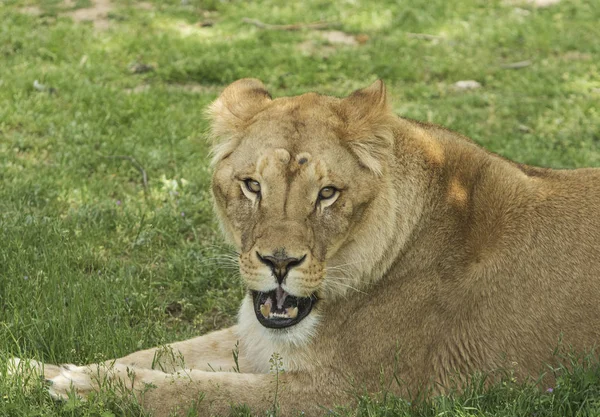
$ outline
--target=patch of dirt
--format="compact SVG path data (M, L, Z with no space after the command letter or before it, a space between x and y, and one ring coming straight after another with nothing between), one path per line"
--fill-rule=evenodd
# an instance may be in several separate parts
M200 94L217 94L221 92L224 86L205 85L194 83L187 83L185 84L171 84L167 86L168 91L181 92L181 91L186 92Z
M27 14L33 16L37 16L41 15L42 11L41 8L40 8L36 6L26 6L28 7L23 7L19 9L19 12L25 14Z
M562 0L527 0L528 3L540 8L547 7L551 6L560 2Z
M369 36L365 34L353 35L340 31L321 31L316 33L317 38L309 39L296 45L298 50L305 55L314 56L319 56L323 58L326 58L334 54L338 48L347 46L354 47L365 44L369 40ZM325 44L321 42L325 40Z
M95 29L102 30L107 29L109 26L108 14L114 8L109 0L92 0L92 6L88 8L81 8L64 14L70 17L76 22L92 21Z
M126 94L139 94L147 91L150 89L150 85L145 84L141 84L133 88L128 88L124 90Z
M224 86L214 85L205 85L194 83L186 83L182 84L168 84L163 87L170 92L182 92L196 94L219 94L223 90ZM152 88L150 84L141 84L132 88L128 88L124 89L124 92L129 95L132 94L139 94L144 93L148 91Z
M142 10L145 10L149 11L154 10L154 8L153 4L145 2L135 3L135 7Z
M336 52L336 48L331 45L323 45L318 42L314 40L307 40L297 45L297 49L304 55L311 56L319 56L323 58L328 57L332 55Z
M531 5L538 8L543 8L551 6L557 4L562 0L503 0L503 4L507 6L512 6Z
M207 21L202 21L191 24L183 21L177 22L172 28L176 30L182 37L195 36L204 37L202 38L212 37L216 34L210 29L214 26L214 21L210 20L205 20Z
M561 59L568 62L573 61L588 61L592 60L592 55L588 53L585 53L577 51L569 51L562 55Z
M337 44L353 46L358 45L358 42L354 36L341 31L325 31L320 33L321 37L327 41L332 44Z

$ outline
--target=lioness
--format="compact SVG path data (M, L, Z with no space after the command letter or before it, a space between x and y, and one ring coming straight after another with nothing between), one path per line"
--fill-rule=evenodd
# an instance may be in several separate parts
M398 117L390 110L381 80L342 99L310 93L299 96L273 99L259 80L243 79L229 85L208 110L212 124L214 174L212 184L216 212L226 236L239 252L239 267L248 290L240 308L237 326L171 345L174 352L183 356L185 364L161 359L157 349L141 351L100 366L45 366L43 372L52 383L50 393L64 398L72 387L82 396L97 388L98 380L121 380L139 394L145 407L160 417L203 398L197 406L201 415L227 414L232 404L245 404L261 416L277 402L281 415L323 415L323 408L352 402L352 387L376 392L395 375L405 383L384 386L403 395L447 388L456 377L508 367L519 377L538 375L559 341L581 352L600 342L600 169L550 170L517 164L482 149L467 138L437 126ZM277 353L285 372L273 375L270 360ZM231 351L239 340L239 372L230 372L236 365Z

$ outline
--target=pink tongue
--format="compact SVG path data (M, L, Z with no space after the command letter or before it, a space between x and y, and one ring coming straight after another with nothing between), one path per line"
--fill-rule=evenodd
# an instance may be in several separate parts
M282 309L286 298L288 294L283 290L281 286L278 286L276 290L276 295L277 309Z

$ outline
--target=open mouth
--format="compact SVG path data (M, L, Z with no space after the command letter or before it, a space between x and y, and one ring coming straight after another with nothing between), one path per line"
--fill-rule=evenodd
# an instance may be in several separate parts
M279 329L289 327L298 323L306 317L311 311L317 299L314 294L308 297L296 297L291 295L286 292L280 287L272 291L264 293L265 292L252 291L255 313L259 322L265 327Z

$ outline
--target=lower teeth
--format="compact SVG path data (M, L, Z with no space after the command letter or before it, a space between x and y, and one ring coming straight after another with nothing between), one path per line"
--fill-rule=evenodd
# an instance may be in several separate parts
M271 306L268 304L262 304L260 307L260 311L264 318L272 319L273 318L280 318L293 319L297 317L298 313L298 307L293 307L287 308L285 312L281 313L271 312Z

